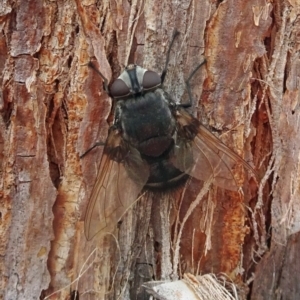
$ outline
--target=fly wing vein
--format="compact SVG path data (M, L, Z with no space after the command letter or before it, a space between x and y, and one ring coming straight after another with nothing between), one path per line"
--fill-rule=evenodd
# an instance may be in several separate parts
M178 131L179 135L178 140L176 143L174 165L181 170L194 177L201 180L208 180L211 175L214 179L214 184L223 188L235 191L239 189L233 170L234 165L238 162L243 163L241 164L255 175L256 174L252 167L243 159L224 144L215 136L186 111L182 108L180 108L176 111L175 116L177 118L179 129ZM188 133L185 137L186 132L195 134L193 140Z
M147 163L142 160L139 152L135 149L129 149L123 161L119 162L116 161L111 158L106 148L102 157L97 178L90 197L85 219L85 235L88 240L92 239L97 233L104 230L108 231L113 230L117 222L136 199L139 193L147 181L149 176L149 171Z

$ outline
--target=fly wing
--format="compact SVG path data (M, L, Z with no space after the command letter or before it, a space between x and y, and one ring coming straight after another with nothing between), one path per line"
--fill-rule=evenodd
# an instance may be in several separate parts
M175 115L177 121L178 127L177 129L178 135L174 152L174 165L182 171L200 180L207 180L212 176L215 185L225 189L236 191L240 188L235 177L233 169L239 163L249 170L255 175L255 172L251 166L237 154L230 149L208 130L196 119L182 108L178 108Z
M149 176L149 169L147 163L142 160L139 151L127 145L122 138L118 130L111 130L108 137L101 161L97 178L91 194L85 218L85 233L87 240L92 239L96 234L104 229L111 230L126 211L134 202L147 181Z

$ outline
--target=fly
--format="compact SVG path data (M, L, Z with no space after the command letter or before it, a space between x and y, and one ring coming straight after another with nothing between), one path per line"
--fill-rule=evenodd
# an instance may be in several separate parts
M115 100L114 121L109 131L95 184L91 194L85 218L85 234L88 241L111 223L115 224L135 200L143 188L154 190L166 190L184 181L190 176L205 181L212 177L215 185L225 189L237 191L239 188L232 170L236 163L240 163L254 174L256 173L251 166L223 143L186 110L187 105L177 104L167 92L162 87L167 71L171 47L178 32L175 32L168 50L166 63L161 76L155 72L146 69L134 64L129 64L109 88L107 80L92 64L90 66L96 70L103 80L105 91ZM191 102L189 82L193 75L205 63L205 59L191 74L186 82ZM93 146L84 155L94 148Z

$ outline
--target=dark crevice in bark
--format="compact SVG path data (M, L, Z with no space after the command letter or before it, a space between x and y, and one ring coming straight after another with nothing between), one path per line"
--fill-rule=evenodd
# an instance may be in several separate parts
M62 118L63 114L62 115L61 107L55 107L54 100L54 95L49 102L48 111L48 136L47 145L48 143L47 150L48 160L49 164L50 176L55 187L58 188L62 178L64 170L64 156L65 148L64 131L62 125L64 122L64 118ZM53 118L50 121L51 123L49 124L49 117Z
M107 52L107 58L112 70L112 78L110 83L112 83L120 74L122 70L121 69L120 64L118 60L118 43L116 34L115 30L114 32L113 30L109 36L109 41L107 45L106 54Z

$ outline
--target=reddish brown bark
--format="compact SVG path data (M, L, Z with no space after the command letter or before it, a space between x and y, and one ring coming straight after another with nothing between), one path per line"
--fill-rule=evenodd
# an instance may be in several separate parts
M0 134L1 182L0 218L0 299L36 299L47 296L52 299L69 299L71 290L77 289L82 297L98 299L138 299L144 292L140 285L145 281L154 280L180 279L186 271L195 275L207 273L225 273L249 299L277 299L279 293L283 299L299 299L299 291L295 273L299 264L299 180L298 171L300 142L298 137L299 61L299 9L296 1L187 1L83 1L31 1L3 2L0 8L1 31L0 35L1 105ZM200 201L181 229L180 225L189 212L189 207L201 193L203 183L193 179L185 186L169 194L153 195L147 193L125 217L115 236L109 235L87 242L83 232L84 215L103 149L98 147L82 159L78 158L97 141L105 141L111 117L112 102L103 90L101 78L86 65L92 60L108 80L113 81L130 61L160 73L165 63L166 51L175 28L181 33L173 48L165 88L177 101L187 101L185 82L193 68L205 57L208 63L194 76L192 83L193 105L192 112L227 144L255 167L261 179L259 187L242 169L235 171L244 187L242 194L214 188Z

